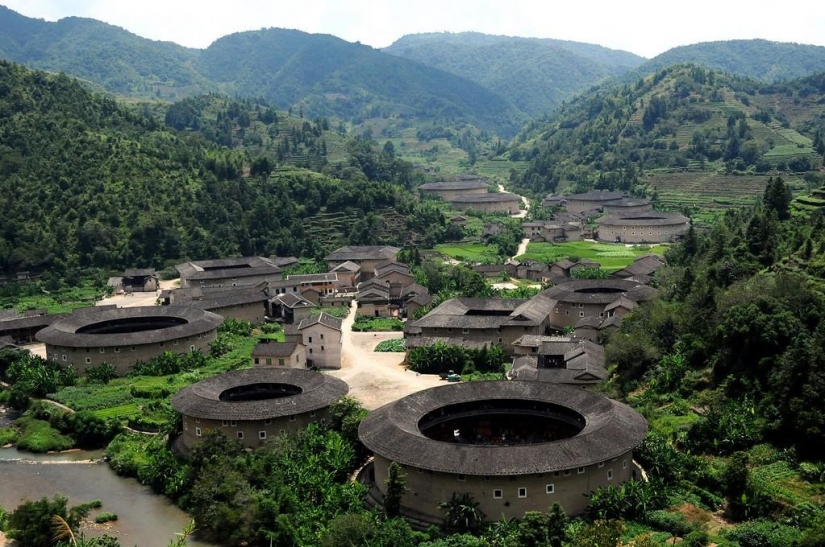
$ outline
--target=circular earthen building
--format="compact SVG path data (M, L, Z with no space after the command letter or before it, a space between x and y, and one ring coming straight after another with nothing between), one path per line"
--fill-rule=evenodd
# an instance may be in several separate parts
M127 374L130 368L138 362L146 362L168 351L179 353L200 350L205 352L216 338L218 326L223 322L223 318L217 314L195 308L178 306L149 306L147 307L118 308L72 314L38 332L36 338L46 345L47 358L67 366L71 365L81 373L89 368L105 363L113 366L119 375Z
M370 485L370 499L378 504L383 500L390 462L396 462L403 467L407 489L402 499L402 512L420 522L441 523L443 516L438 503L450 500L454 493L471 495L487 519L521 518L526 511L544 511L555 502L559 502L568 514L581 514L589 503L586 495L600 487L618 484L636 475L631 452L645 437L647 425L643 417L626 405L581 388L540 382L488 381L447 385L418 392L386 405L369 414L359 428L360 439L375 454L374 467L361 475Z
M261 367L245 370L236 370L205 379L180 391L171 400L172 407L183 417L183 433L175 444L185 453L201 440L204 435L212 430L220 430L226 437L239 440L245 447L256 448L277 435L296 431L327 418L329 406L349 391L346 383L334 377L309 370Z

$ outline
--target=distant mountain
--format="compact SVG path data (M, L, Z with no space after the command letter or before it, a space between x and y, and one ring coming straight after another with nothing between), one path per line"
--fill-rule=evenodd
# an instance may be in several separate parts
M801 44L774 42L760 39L707 42L674 48L663 53L640 66L638 72L645 74L680 63L690 63L734 74L747 76L765 82L798 78L825 71L825 47Z
M176 44L145 39L117 27L94 20L70 17L53 23L26 17L0 5L0 57L44 70L67 73L98 85L109 91L127 96L177 99L209 91L220 91L244 97L263 97L280 108L301 107L308 116L336 116L355 121L367 118L393 115L425 117L450 121L464 121L505 136L513 135L527 118L506 100L470 80L364 46L326 35L315 35L292 30L272 29L238 33L221 38L204 50L185 48Z
M608 77L622 74L642 64L646 60L629 52L613 50L597 45L559 40L486 35L481 33L468 32L464 33L429 33L404 36L383 51L418 61L472 80L507 99L524 112L532 116L548 112L565 100Z
M314 115L335 115L350 119L395 115L455 119L464 119L482 128L495 130L505 135L512 135L526 118L507 101L498 95L467 79L359 44L347 42L333 36L310 34L294 30L268 29L234 34L221 38L204 50L198 63L201 73L227 93L264 97L282 108L300 103Z
M168 42L152 41L133 34L121 28L92 19L69 17L53 23L23 16L0 5L0 57L33 67L54 72L63 72L95 83L112 92L132 96L150 96L159 92L166 95L173 91L179 94L200 93L214 88L196 70L193 65L201 52Z

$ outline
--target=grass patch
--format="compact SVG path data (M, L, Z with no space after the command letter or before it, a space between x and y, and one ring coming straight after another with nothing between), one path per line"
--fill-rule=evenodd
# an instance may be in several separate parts
M74 309L94 306L96 301L104 296L104 288L91 285L85 285L78 287L62 289L55 291L49 291L43 288L41 282L24 285L26 294L20 294L0 297L0 309L16 308L20 313L29 310L45 308L49 314L64 313L70 312Z
M516 258L520 260L530 259L549 264L570 257L586 258L599 262L602 269L613 270L624 268L631 263L638 257L647 254L655 254L662 255L666 247L662 245L636 245L632 247L627 247L623 244L595 243L583 241L556 244L544 242L528 244L526 253Z
M390 339L381 341L374 349L375 352L403 352L406 350L404 340L402 337L397 339Z
M118 520L117 514L109 512L102 512L95 517L95 522L99 524L116 521Z
M352 330L356 332L378 332L403 331L403 322L397 318L376 317L372 317L361 315L357 315L353 325Z
M111 418L136 426L144 425L150 429L156 429L157 425L167 422L172 414L169 401L173 395L182 389L203 379L230 370L251 367L251 352L259 340L257 336L244 337L238 336L230 336L232 349L219 358L208 358L206 366L200 369L167 376L133 376L113 379L107 385L82 383L61 389L58 393L50 395L51 398L77 411L86 410L92 411L96 416L106 419ZM266 335L283 341L283 332Z
M493 263L500 262L502 258L498 254L498 247L491 245L487 245L479 243L450 243L437 245L435 250L440 253L456 260L470 262Z
M0 428L0 446L4 446L9 444L13 444L17 441L18 435L17 429L13 427L8 427L4 428Z
M48 422L25 416L15 422L21 429L17 443L18 448L24 450L37 453L43 453L51 451L59 451L66 450L74 446L74 440L69 437L63 435L57 430L52 427Z

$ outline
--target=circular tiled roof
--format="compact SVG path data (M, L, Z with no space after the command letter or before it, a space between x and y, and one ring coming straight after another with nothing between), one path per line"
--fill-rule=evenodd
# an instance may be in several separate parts
M626 297L635 302L647 301L654 297L656 293L655 289L631 280L625 279L581 279L562 283L544 291L540 294L560 302L571 303L608 304L613 302L622 296Z
M179 339L209 332L216 329L223 321L222 317L214 313L186 306L147 306L145 307L118 308L72 314L38 332L36 338L41 342L52 345L81 348L126 346L157 343ZM134 332L106 332L108 326L123 325L128 323L139 326ZM114 326L111 330L118 331ZM155 322L157 328L152 328Z
M592 465L624 454L636 447L646 437L647 421L630 407L595 393L576 387L537 382L507 381L493 381L452 384L418 392L386 405L370 413L359 428L359 436L362 442L377 455L402 464L437 472L483 476L537 474ZM419 430L419 421L429 413L450 405L476 401L513 399L541 402L566 408L584 417L585 427L576 435L566 439L538 444L498 445L477 445L446 442L428 438Z
M345 382L334 377L313 371L298 369L254 368L253 369L232 371L209 378L183 389L172 398L171 403L173 408L181 414L193 417L217 420L261 420L299 414L325 408L347 393L349 388ZM275 398L233 401L222 400L221 393L247 386L252 387L263 384L295 387L296 394Z

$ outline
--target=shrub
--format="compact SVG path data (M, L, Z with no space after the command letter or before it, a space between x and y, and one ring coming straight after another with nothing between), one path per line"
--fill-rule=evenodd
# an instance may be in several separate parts
M793 547L799 539L801 534L800 531L792 527L775 522L763 520L755 520L741 524L727 534L729 538L739 543L740 547Z
M117 373L114 367L107 363L102 363L102 364L86 369L86 376L89 383L101 384L105 385L111 380L117 377Z
M645 519L645 523L658 530L665 531L675 536L685 537L698 529L695 523L688 521L684 514L676 512L670 512L662 510L648 512Z
M390 339L381 341L375 348L375 352L405 352L405 343L403 338L398 338L396 339Z
M233 318L229 318L222 323L218 329L218 334L233 334L233 335L246 337L250 336L252 329L252 324L246 321Z
M109 512L102 512L95 517L95 522L99 524L104 524L102 523L117 521L118 519L117 514Z
M710 540L708 532L704 530L696 530L691 532L684 537L684 541L683 543L684 547L706 547L710 542Z

